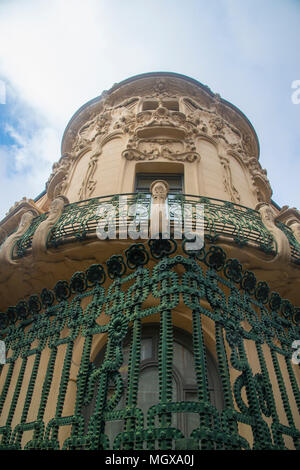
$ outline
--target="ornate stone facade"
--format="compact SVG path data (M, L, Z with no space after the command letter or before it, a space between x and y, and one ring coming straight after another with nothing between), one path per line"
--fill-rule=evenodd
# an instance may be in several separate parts
M44 194L33 200L24 199L13 207L0 224L0 335L7 345L8 360L0 370L0 449L148 449L274 449L299 448L299 367L292 363L292 342L300 333L300 212L294 208L279 208L271 199L272 192L266 171L260 166L258 138L250 122L238 109L198 82L182 75L167 73L150 73L125 80L80 108L68 124L62 140L62 156L53 166ZM192 230L200 213L205 245L193 250L193 242L200 239ZM118 223L113 240L108 237L111 221ZM186 228L182 221L182 214L188 214ZM154 403L147 400L150 391Z
M117 191L117 182L122 178L120 174L110 182L106 180L104 184L100 184L99 177L113 164L119 167L123 158L132 163L128 169L130 176L126 175L127 185L133 189L135 173L134 166L136 162L181 162L195 167L194 171L200 181L206 178L205 172L206 164L201 158L201 147L206 141L212 144L221 164L215 175L220 181L229 200L246 204L254 207L259 202L269 202L272 192L266 174L258 162L258 144L256 134L248 120L238 110L205 87L185 77L165 74L164 78L149 74L115 86L81 109L71 120L64 135L62 146L63 156L59 162L53 166L53 172L47 184L48 197L52 199L60 194L64 194L72 201L78 199L82 200ZM234 158L236 166L240 165L244 181L240 181L237 174L232 173L231 162ZM110 143L117 140L119 144L115 150L120 154L111 156ZM211 195L205 185L197 190L203 195ZM74 191L73 182L75 177L77 192ZM241 193L246 183L249 187ZM109 186L113 191L106 190ZM79 164L82 159L85 163Z

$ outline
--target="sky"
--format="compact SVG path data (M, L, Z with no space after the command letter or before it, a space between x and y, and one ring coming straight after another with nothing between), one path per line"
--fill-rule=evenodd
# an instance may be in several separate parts
M137 74L158 71L176 72L194 78L239 108L248 118L256 130L260 144L260 160L262 167L266 168L273 191L273 200L280 206L300 207L300 0L63 0L0 0L0 220L14 204L25 196L33 199L44 190L53 163L59 160L62 135L70 118L83 104L111 88L113 84Z

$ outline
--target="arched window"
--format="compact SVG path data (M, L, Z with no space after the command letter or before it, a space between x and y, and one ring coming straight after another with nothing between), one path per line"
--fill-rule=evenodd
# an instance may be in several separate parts
M137 407L143 411L146 428L147 422L147 413L150 407L159 403L158 347L159 343L159 326L149 325L144 325L141 343L141 357L139 381ZM172 383L173 387L173 402L185 402L197 401L197 386L192 347L192 336L174 327ZM223 397L220 380L215 362L210 353L206 350L208 386L211 404L221 411L223 407ZM195 413L172 413L172 427L178 428L183 433L185 437L189 437L192 431L199 426L199 415ZM126 407L127 378L131 336L130 332L125 339L123 349L124 360L120 371L124 381L125 391L116 409L120 410ZM123 421L108 421L105 427L105 432L110 440L111 448L116 435L123 431ZM97 387L95 387L95 392L92 402L82 411L87 423L95 405ZM95 367L100 367L105 356L105 346L94 360ZM109 396L114 390L113 384L109 388Z

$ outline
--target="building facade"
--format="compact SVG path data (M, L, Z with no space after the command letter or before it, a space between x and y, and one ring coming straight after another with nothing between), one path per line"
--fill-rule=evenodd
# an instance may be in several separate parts
M44 192L36 200L24 199L13 207L1 222L0 275L1 306L0 325L1 339L6 349L0 377L0 431L1 449L300 449L298 340L300 336L300 213L296 208L278 207L272 200L272 191L266 172L259 163L259 143L254 129L242 112L200 83L182 75L161 72L141 75L123 81L80 108L67 125L62 141L62 156L54 166Z

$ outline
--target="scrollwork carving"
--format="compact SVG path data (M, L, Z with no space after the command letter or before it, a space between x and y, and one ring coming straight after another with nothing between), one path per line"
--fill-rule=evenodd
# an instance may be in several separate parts
M91 155L87 170L84 178L81 185L80 189L78 193L80 201L81 200L88 199L92 194L94 190L96 185L96 181L93 178L96 171L97 166L100 153L96 153L96 154Z
M65 204L69 202L65 196L59 196L53 200L51 204L49 214L47 219L40 223L35 232L33 237L32 244L32 253L34 258L39 258L47 252L47 239L50 231L60 217L63 211Z
M267 177L267 171L261 168L261 166L257 159L253 157L244 160L249 170L256 192L257 200L260 202L269 202L272 195L272 190L269 181Z
M129 160L143 161L144 160L155 160L159 158L162 158L173 161L179 161L192 162L200 160L200 156L196 151L195 145L191 139L180 140L172 139L152 138L154 139L134 139L130 141L126 149L122 153L123 157Z
M46 184L47 194L50 200L52 200L58 196L64 193L66 189L69 171L73 161L73 157L69 154L64 154L59 161L53 164L52 168L52 172Z
M16 243L24 234L30 226L34 217L38 215L37 211L29 210L22 215L17 231L10 235L4 242L1 248L0 253L0 264L9 265L13 265L17 264L17 261L13 261L12 257L13 255L13 249Z
M99 135L103 135L107 133L111 123L111 111L107 110L93 117L87 122L83 124L77 133L75 140L72 147L72 153L77 156L91 144Z
M275 215L272 210L268 203L260 203L256 206L256 210L258 210L261 216L262 222L272 235L276 243L277 247L277 254L272 261L282 261L283 263L287 263L290 261L291 257L290 245L288 240L286 236L283 231L278 228L275 224Z

